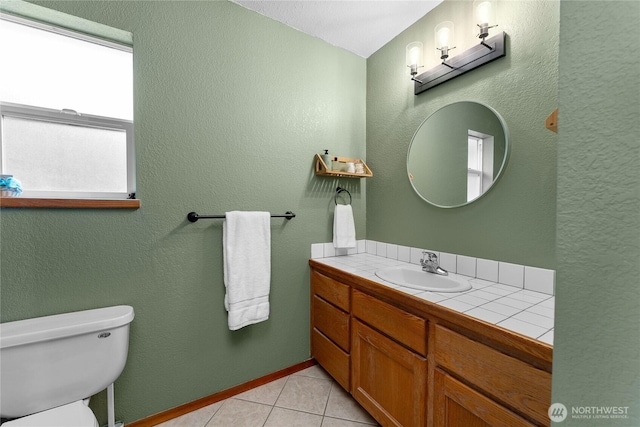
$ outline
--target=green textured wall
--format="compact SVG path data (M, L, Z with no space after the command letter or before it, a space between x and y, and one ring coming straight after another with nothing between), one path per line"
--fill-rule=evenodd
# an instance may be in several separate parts
M604 1L585 2L563 1L561 5L559 88L559 128L557 234L557 287L553 383L553 401L564 404L569 411L586 407L628 407L628 418L610 419L593 417L589 419L570 418L556 425L595 426L640 426L640 111L640 49L638 43L638 25L640 21L640 2ZM602 58L609 56L612 40L616 45L615 64Z
M498 12L499 30L507 32L507 56L416 96L405 63L405 46L416 39L423 42L428 68L438 63L433 42L433 29L440 21L451 20L455 21L457 38L455 55L474 44L471 2L445 1L369 58L367 62L367 160L375 175L367 186L367 235L368 239L553 269L555 264L556 167L557 135L544 128L545 119L557 106L559 1L499 1ZM442 106L462 100L476 101L489 105L502 115L509 130L511 149L510 158L503 176L490 192L469 206L452 209L443 209L431 206L414 193L406 174L406 153L414 133L423 120Z
M333 197L337 180L314 177L312 156L326 148L333 154L365 158L366 60L226 1L194 2L41 1L35 3L134 33L134 102L138 197L143 201L140 210L2 209L0 221L1 253L1 313L3 322L37 316L118 304L132 304L137 315L132 325L128 364L116 385L116 418L131 422L292 365L309 358L309 308L308 261L311 243L331 240ZM223 304L222 220L203 220L191 225L185 215L192 210L205 214L219 214L232 210L295 211L295 220L272 219L272 261L271 316L268 321L230 333ZM339 183L353 193L357 238L365 238L365 183L353 180ZM104 394L91 401L101 421L105 421Z

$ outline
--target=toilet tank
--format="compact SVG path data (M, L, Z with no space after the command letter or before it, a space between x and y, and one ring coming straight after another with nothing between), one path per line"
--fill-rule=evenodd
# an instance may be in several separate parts
M24 416L89 397L106 388L119 377L127 360L129 337L129 325L135 316L131 306L114 306L22 320L0 324L0 418L14 418Z

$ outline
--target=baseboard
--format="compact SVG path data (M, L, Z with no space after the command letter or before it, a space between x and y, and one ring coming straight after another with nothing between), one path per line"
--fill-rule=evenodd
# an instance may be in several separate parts
M162 412L140 420L127 424L126 427L151 427L164 422L223 400L227 399L236 395L284 377L317 364L313 358L264 376L219 392Z

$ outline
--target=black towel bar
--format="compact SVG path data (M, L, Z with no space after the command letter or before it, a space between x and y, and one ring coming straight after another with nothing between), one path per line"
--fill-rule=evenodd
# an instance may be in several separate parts
M190 212L187 216L188 221L192 222L196 222L200 219L224 219L226 215L200 215L195 212ZM292 211L288 211L284 214L271 214L272 218L276 217L277 218L285 218L289 220L296 217L295 213L291 212Z

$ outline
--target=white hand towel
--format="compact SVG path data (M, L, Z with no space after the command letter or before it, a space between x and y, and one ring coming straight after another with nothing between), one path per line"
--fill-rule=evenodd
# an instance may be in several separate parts
M343 205L339 204L335 206L334 215L333 242L334 248L352 248L356 247L356 241L355 228L352 209L351 205Z
M270 270L270 212L243 212L235 211L227 212L223 227L224 282L226 287L225 302L225 307L228 312L228 326L231 331L269 319Z

